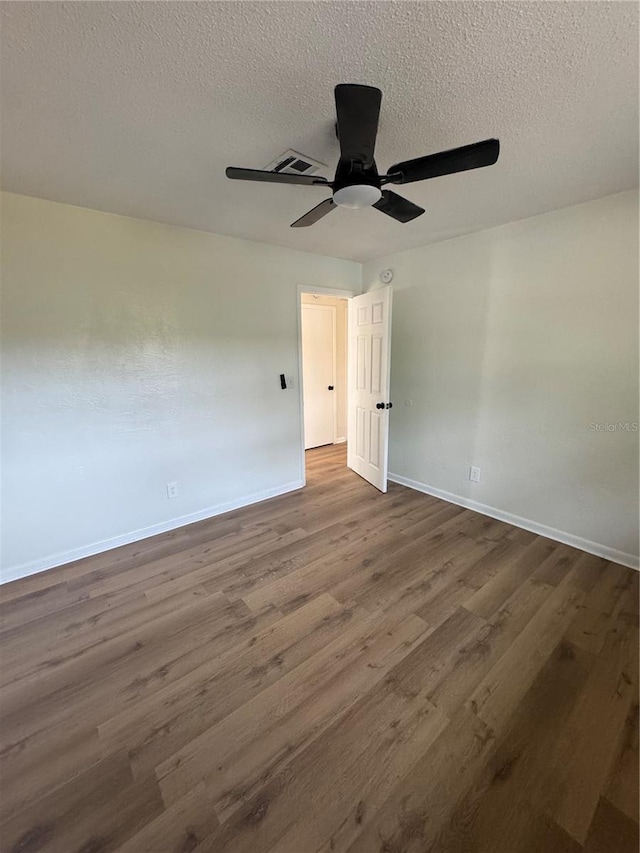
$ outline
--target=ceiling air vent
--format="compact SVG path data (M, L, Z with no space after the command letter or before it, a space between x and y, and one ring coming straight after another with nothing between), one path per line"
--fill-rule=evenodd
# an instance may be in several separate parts
M264 167L266 171L283 172L282 173L310 175L322 170L326 169L326 165L312 158L308 157L293 150L288 150L274 161Z

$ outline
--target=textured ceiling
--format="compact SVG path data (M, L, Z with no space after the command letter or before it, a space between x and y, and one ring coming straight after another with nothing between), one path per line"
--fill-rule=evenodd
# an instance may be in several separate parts
M635 187L638 176L638 5L624 2L483 2L106 2L2 2L2 168L4 189L72 204L246 238L334 256L364 260ZM331 178L338 152L334 131L333 85L342 81L378 85L384 91L376 160L381 171L395 162L497 135L503 150L497 166L398 188L428 211L411 224L401 225L374 210L340 210L308 229L289 229L289 224L327 195L323 189L233 182L223 177L226 164L261 168L290 147L329 164Z

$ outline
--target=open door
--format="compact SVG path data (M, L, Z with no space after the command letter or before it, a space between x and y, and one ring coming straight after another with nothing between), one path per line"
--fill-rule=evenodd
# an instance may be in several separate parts
M387 287L349 299L348 321L348 433L347 466L383 492L387 492L387 475L390 402L389 398L392 288Z

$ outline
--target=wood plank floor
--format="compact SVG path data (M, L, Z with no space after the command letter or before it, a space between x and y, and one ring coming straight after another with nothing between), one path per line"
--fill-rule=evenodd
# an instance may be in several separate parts
M1 588L2 774L0 847L4 853L145 853L329 853L333 851L479 853L635 853L638 849L638 573L395 484L383 496L345 468L345 445L308 451L308 486L303 490L7 585Z

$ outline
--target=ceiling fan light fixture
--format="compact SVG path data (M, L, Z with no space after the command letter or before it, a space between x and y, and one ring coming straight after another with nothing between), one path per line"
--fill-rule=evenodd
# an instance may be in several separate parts
M354 184L337 189L333 195L333 200L336 205L352 209L359 209L371 206L380 200L382 196L381 190L377 187L367 184Z

